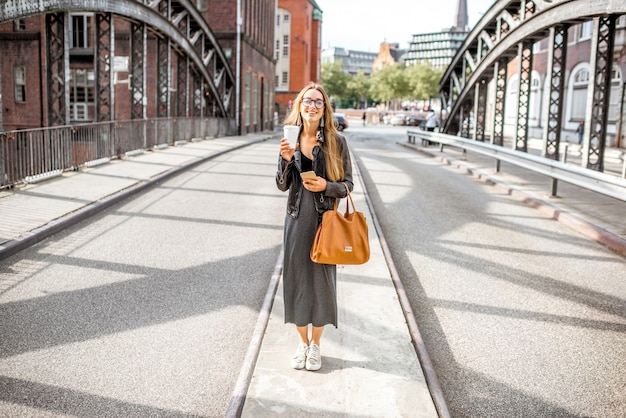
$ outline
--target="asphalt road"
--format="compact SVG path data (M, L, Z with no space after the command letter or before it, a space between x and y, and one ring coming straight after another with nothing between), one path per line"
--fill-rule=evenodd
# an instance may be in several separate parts
M0 416L106 416L221 417L227 409L281 245L286 195L277 190L274 183L278 141L269 141L218 157L1 262L0 272L17 284L0 296L0 334L15 336L9 340L0 337ZM434 365L453 417L622 417L626 415L626 290L625 259L492 187L395 143L406 140L405 128L359 126L356 122L345 133L355 156Z
M397 145L398 141L406 141L406 128L360 126L355 122L346 133L353 152L358 156L370 196L410 301L453 417L625 417L626 410L626 260L569 228L503 193L431 158Z
M0 272L17 284L10 291L0 295L0 334L13 336L0 341L0 416L167 417L222 417L228 407L281 246L286 195L277 190L274 180L279 142L271 141L218 157L44 241L0 263Z

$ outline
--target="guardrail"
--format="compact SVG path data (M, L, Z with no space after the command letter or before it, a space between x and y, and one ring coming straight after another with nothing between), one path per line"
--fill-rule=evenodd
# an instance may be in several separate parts
M212 118L157 118L153 119L118 121L0 132L0 189L14 186L21 183L31 183L63 174L63 172L91 166L140 151L158 148L197 138L217 137L234 134L234 122L228 119Z
M496 172L500 169L499 161L503 161L547 176L552 179L552 196L557 196L557 185L559 180L626 202L626 179L600 172L557 161L491 144L450 135L426 131L407 131L408 143L415 143L418 138L424 145L430 143L439 143L441 151L446 145L477 153L494 158L497 162Z

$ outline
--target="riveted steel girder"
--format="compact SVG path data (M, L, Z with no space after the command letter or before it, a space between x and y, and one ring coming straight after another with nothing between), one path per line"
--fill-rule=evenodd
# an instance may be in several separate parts
M528 123L530 107L530 94L533 56L532 49L532 42L526 40L519 44L518 67L519 82L518 95L518 109L516 126L515 149L521 151L527 152Z
M560 141L562 126L562 121L563 97L565 82L565 74L567 55L568 31L569 25L562 24L551 28L549 40L549 57L548 61L549 91L547 98L547 120L544 135L546 139L544 154L546 158L559 160Z
M587 144L587 168L603 171L604 167L604 153L608 112L608 106L610 95L611 75L613 59L614 39L616 16L601 16L594 21L594 37L597 41L592 44L592 69L589 95L591 102L587 112L586 120L591 122L585 128L589 140Z
M0 22L41 14L56 13L60 10L71 12L85 11L99 13L110 13L125 17L134 22L141 22L159 36L167 38L176 45L177 49L187 56L206 83L207 89L214 98L217 112L215 116L234 117L235 113L231 99L235 86L233 73L223 52L210 28L191 1L187 0L119 0L113 1L91 0L0 0ZM182 17L188 19L193 31L181 32L177 24ZM167 4L177 13L168 12L164 13L162 4Z
M96 34L95 71L95 75L97 82L98 93L95 98L96 102L96 121L109 121L113 120L114 100L113 68L112 57L114 57L113 26L113 19L110 13L103 14L99 13L95 15L96 21L95 30Z
M485 124L486 118L487 96L487 83L483 81L475 84L475 91L474 110L475 116L474 127L472 135L474 140L483 141L485 140Z
M494 118L492 144L502 146L504 141L505 108L506 98L507 74L507 60L502 60L497 62L494 68L494 76L496 80L494 92L495 96L493 101L494 103Z
M47 56L46 58L48 66L47 70L48 126L65 125L69 123L69 91L67 87L69 79L68 70L68 57L66 53L65 24L65 12L46 14L46 32L47 46L46 50Z

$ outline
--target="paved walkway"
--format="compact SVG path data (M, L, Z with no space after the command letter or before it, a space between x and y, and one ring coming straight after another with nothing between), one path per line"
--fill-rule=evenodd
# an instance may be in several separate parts
M354 197L357 209L365 213L370 227L371 261L362 266L338 266L338 290L341 324L340 329L326 328L322 350L324 365L321 371L314 373L290 369L285 363L294 350L293 329L284 325L280 287L268 314L269 320L258 357L251 362L252 381L244 393L245 401L236 410L246 417L295 416L336 417L340 416L377 417L393 416L436 417L437 413L416 354L392 276L383 255L383 243L379 240L361 187L357 187ZM154 151L74 172L36 184L0 192L0 212L3 216L0 232L0 260L153 184L229 150L280 136L267 133L202 141ZM549 199L550 180L504 164L501 173L493 174L493 160L469 153L465 161L457 151L439 152L437 147L414 147L483 179L507 188L514 196L527 200L542 210L553 211L555 217L606 244L616 251L626 255L626 203L561 184L558 199Z

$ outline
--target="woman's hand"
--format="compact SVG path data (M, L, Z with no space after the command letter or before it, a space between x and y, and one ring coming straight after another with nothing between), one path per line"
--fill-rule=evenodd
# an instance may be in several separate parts
M286 138L282 138L280 144L280 154L284 160L289 161L287 162L291 161L295 152L295 148L291 148L287 139Z
M304 186L308 191L315 192L322 192L326 190L327 186L327 180L322 177L319 176L315 179L304 179L303 182Z

